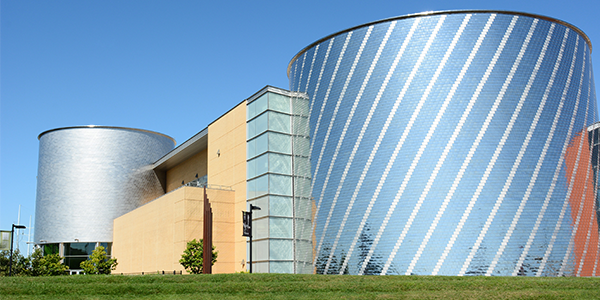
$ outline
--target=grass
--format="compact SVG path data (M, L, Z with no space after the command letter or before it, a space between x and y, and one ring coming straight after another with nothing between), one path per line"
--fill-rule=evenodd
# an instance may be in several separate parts
M340 299L543 299L600 299L600 278L566 278L482 277L403 276L348 276L314 275L252 274L219 274L215 275L160 275L126 276L117 275L97 276L20 277L0 277L0 299L130 299L134 298L151 299Z

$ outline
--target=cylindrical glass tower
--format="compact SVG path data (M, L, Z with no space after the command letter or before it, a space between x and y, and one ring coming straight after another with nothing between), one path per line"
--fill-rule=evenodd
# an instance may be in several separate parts
M419 14L388 19L359 26L325 37L299 52L289 64L290 90L307 93L311 99L310 116L312 195L314 202L314 263L317 273L455 275L595 276L599 274L598 229L590 152L586 128L598 119L591 60L591 42L581 30L565 22L537 15L499 11L452 11Z

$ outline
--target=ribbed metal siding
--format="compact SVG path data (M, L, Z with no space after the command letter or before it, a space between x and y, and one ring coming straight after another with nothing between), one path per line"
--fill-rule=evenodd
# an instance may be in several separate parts
M112 242L113 219L133 210L148 201L164 194L159 182L151 168L151 164L175 147L173 140L160 134L133 129L97 127L95 128L67 128L46 132L40 136L39 160L37 186L35 237L35 243L75 242L75 238L81 242Z
M569 27L540 18L508 13L453 13L392 20L356 28L323 40L304 51L290 65L290 90L308 93L310 100L312 192L315 203L315 267L319 273L379 274L500 275L554 276L565 275L598 275L598 223L595 216L589 157L589 146L581 136L586 134L585 128L596 120L596 103L589 48L585 38ZM582 236L579 225L592 224Z

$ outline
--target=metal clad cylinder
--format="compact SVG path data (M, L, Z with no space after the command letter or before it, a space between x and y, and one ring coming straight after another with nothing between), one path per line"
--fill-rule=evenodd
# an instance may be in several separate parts
M112 220L163 194L163 190L159 181L152 169L152 163L174 148L174 139L155 132L129 128L97 126L95 127L74 127L54 129L40 134L39 162L37 182L35 243L73 242L75 240L82 242L112 242Z

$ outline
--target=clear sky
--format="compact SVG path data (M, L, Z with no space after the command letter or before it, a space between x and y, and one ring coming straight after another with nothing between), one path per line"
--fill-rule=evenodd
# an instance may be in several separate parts
M519 11L549 16L576 25L588 35L593 45L600 48L600 0L518 0L470 1L462 0L330 1L324 0L278 1L38 1L1 0L0 47L0 230L9 230L18 220L19 204L21 208L21 224L28 226L30 217L34 226L39 133L52 128L90 124L131 127L157 131L173 137L179 144L203 129L211 122L266 85L288 89L286 69L291 58L302 49L320 38L347 28L381 19L426 11L461 9L486 9ZM22 237L21 250L26 253L27 229ZM592 52L592 61L600 62L599 50Z

